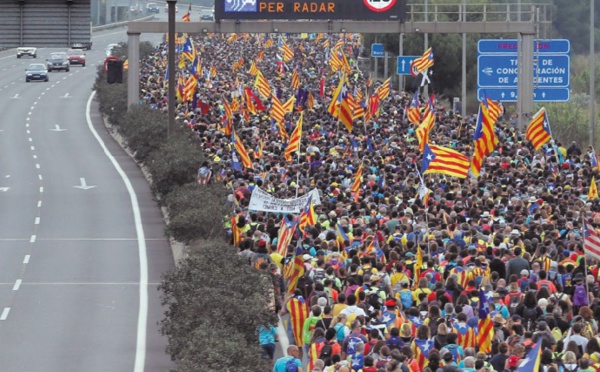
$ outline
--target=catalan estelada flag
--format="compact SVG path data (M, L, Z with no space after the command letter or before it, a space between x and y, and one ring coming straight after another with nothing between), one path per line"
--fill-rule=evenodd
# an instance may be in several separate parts
M526 139L531 142L536 151L537 150L552 139L551 131L545 108L543 106L533 117L527 129L526 134Z
M454 328L454 332L458 334L458 339L457 343L464 349L468 347L475 348L476 344L476 338L474 329L467 324L460 324L456 322L453 327Z
M362 179L363 171L363 164L362 161L355 175L355 178L353 183L351 187L351 192L356 193L360 191L360 187Z
M437 173L459 178L467 178L470 163L468 157L452 149L426 143L424 148L421 172L424 174Z
M300 245L296 249L294 258L293 259L293 266L287 289L287 294L293 294L297 286L298 281L300 277L304 275L304 271L305 271L301 244L297 244ZM300 243L302 239L299 239Z
M599 196L598 194L598 190L595 179L595 176L593 176L591 181L588 194L588 199L586 200L593 200L598 198Z
M279 254L284 257L287 255L288 247L293 237L294 233L296 229L296 222L290 221L285 217L281 223L280 228L278 232L278 237L276 251Z
M421 73L423 72L434 65L434 58L432 48L430 47L422 56L414 60L411 64L411 69L415 68L414 69Z
M480 105L474 136L474 150L470 166L471 172L474 177L478 177L481 170L484 158L492 153L496 147L498 143L494 130L495 122L492 116L483 102Z
M480 288L479 309L478 331L477 338L477 343L479 347L479 352L482 352L486 354L490 354L492 346L492 340L494 336L494 330L493 323L491 318L488 300L484 291Z
M417 89L414 94L413 98L410 104L407 109L407 117L410 122L418 126L421 122L421 118L420 105L418 93L419 93L418 89Z
M282 55L282 59L284 63L288 63L289 62L293 59L294 55L294 51L285 43L281 37L280 37L278 41L278 49L279 51Z
M499 116L503 113L503 109L499 102L493 101L492 99L488 98L485 92L485 90L483 90L482 95L482 102L486 107L489 116L495 124L498 120Z
M251 160L242 142L236 133L233 130L232 138L232 142L236 151L240 157L241 160L244 167L249 169L253 169L253 165Z
M434 343L433 339L429 340L418 339L414 339L412 345L413 356L417 361L419 366L422 366L422 368L426 368L429 364L428 355L430 351L434 349Z
M308 316L308 306L306 300L300 296L291 298L286 305L288 313L290 314L290 319L292 331L296 345L303 345L303 330L304 322Z
M428 113L424 116L423 121L418 127L415 132L418 140L419 146L419 150L424 153L425 146L429 140L429 135L435 124L435 112L431 110L426 112Z
M297 123L295 128L290 137L289 142L284 155L287 161L292 161L292 153L299 151L300 147L300 143L302 135L303 116L303 112L301 112Z
M353 128L353 119L354 103L352 98L349 93L347 84L344 82L341 89L340 94L340 99L339 118L349 132L351 132Z
M540 368L542 351L542 343L540 339L536 345L532 348L517 368L516 372L538 372Z
M317 220L313 205L312 195L309 197L305 206L299 217L300 221L298 226L301 232L304 232L307 226L313 226L316 224Z
M183 46L183 50L182 53L183 57L189 61L189 62L193 62L195 59L197 55L196 50L191 38L187 37Z
M378 95L380 101L382 101L389 97L391 89L391 77L389 77L389 78L385 80L381 86L379 86L377 91Z
M333 117L338 118L339 116L339 107L341 102L340 97L341 91L344 84L344 79L340 79L338 86L334 91L332 96L332 100L329 105L328 107L328 111Z
M191 18L191 14L192 8L191 2L187 11L182 17L182 21L185 22L190 22Z

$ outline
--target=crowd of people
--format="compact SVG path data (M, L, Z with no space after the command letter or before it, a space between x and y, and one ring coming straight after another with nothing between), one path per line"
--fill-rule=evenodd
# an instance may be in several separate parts
M600 227L598 200L587 200L597 162L592 148L583 149L576 143L564 147L556 138L537 152L508 118L500 118L494 128L499 141L494 152L485 159L479 177L456 178L441 174L421 175L421 153L415 130L406 113L414 94L392 88L390 95L381 101L371 117L357 117L351 132L328 112L334 90L344 76L357 101L364 102L383 84L357 68L356 62L362 41L360 35L296 35L279 38L273 35L203 35L191 37L201 66L193 66L199 77L192 99L178 102L178 121L196 132L207 159L199 171L199 185L218 182L229 188L233 220L225 225L241 257L272 276L276 311L289 316L288 329L291 343L284 356L273 362L273 371L412 371L514 371L529 364L531 351L540 349L540 372L600 371L598 262L584 254L584 241L591 228ZM253 189L259 188L280 199L292 199L317 189L321 204L314 205L315 221L296 232L283 252L277 250L283 224L296 220L298 215L248 210ZM421 110L429 100L435 108L436 124L429 136L429 143L448 147L471 157L477 115L458 115L436 99L420 97ZM160 110L166 110L165 62L167 45L160 45L153 56L142 62L142 101ZM249 71L255 66L270 84L271 94L283 102L303 91L311 97L286 113L281 126L273 120L272 97L262 97L254 86L256 76ZM274 360L277 333L274 327L262 327L257 334L266 359ZM285 159L286 146L302 112L301 149ZM234 131L247 150L251 166L238 167L230 131ZM351 71L332 68L331 60L335 45L345 53ZM254 114L244 104L245 87L250 88L263 107ZM353 189L360 164L364 165L358 193ZM293 51L293 58L287 61L280 45L284 44ZM188 66L180 71L184 83L191 76ZM301 260L301 275L294 279L295 265ZM426 197L418 192L421 184L432 192ZM297 70L298 88L292 81Z

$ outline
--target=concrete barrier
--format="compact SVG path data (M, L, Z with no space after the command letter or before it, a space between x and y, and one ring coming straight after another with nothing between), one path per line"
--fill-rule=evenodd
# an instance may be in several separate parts
M133 20L113 23L105 25L103 25L92 27L92 32L95 32L110 29L126 26L129 22L136 21L150 21L156 18L153 14L152 16L148 16L140 18Z

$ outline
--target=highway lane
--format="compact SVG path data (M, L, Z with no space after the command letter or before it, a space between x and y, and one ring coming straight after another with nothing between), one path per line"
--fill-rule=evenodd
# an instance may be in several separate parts
M164 238L162 217L138 168L106 133L97 113L97 105L92 103L89 117L98 135L130 181L139 202L141 225L136 224L129 194L121 178L88 126L86 107L96 71L89 61L101 62L104 57L104 45L127 40L123 29L106 31L94 39L94 49L88 53L88 67L72 67L71 73L51 72L51 83L24 83L24 70L13 66L10 58L0 59L0 82L8 81L10 89L0 91L0 108L4 114L0 126L0 183L10 188L0 194L0 302L0 371L133 371L136 356L137 337L146 333L145 371L165 371L172 365L164 352L165 340L159 335L156 324L162 317L156 286L162 273L173 266L168 245ZM145 245L148 263L148 319L138 333L140 262L140 247ZM83 176L93 188L85 190L76 188ZM137 239L140 225L145 236L141 246ZM7 71L20 70L9 75L1 71L8 64ZM51 131L57 125L67 131ZM9 99L18 93L20 98Z

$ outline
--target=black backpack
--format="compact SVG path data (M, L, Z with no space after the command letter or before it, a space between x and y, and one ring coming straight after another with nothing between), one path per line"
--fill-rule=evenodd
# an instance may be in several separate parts
M380 309L383 302L380 296L379 295L380 290L376 287L373 287L369 292L368 297L367 295L368 303L369 305L376 309Z
M332 353L332 346L331 344L326 342L322 348L320 353L319 355L319 359L323 360L325 364L325 366L331 366L332 364L332 359L331 361Z
M521 295L520 293L514 294L510 294L509 292L509 304L508 308L509 312L510 315L514 315L517 308L521 301Z
M534 308L525 307L523 311L523 318L527 326L526 325L527 330L530 330L535 328L535 324L537 319L537 310L538 309Z

